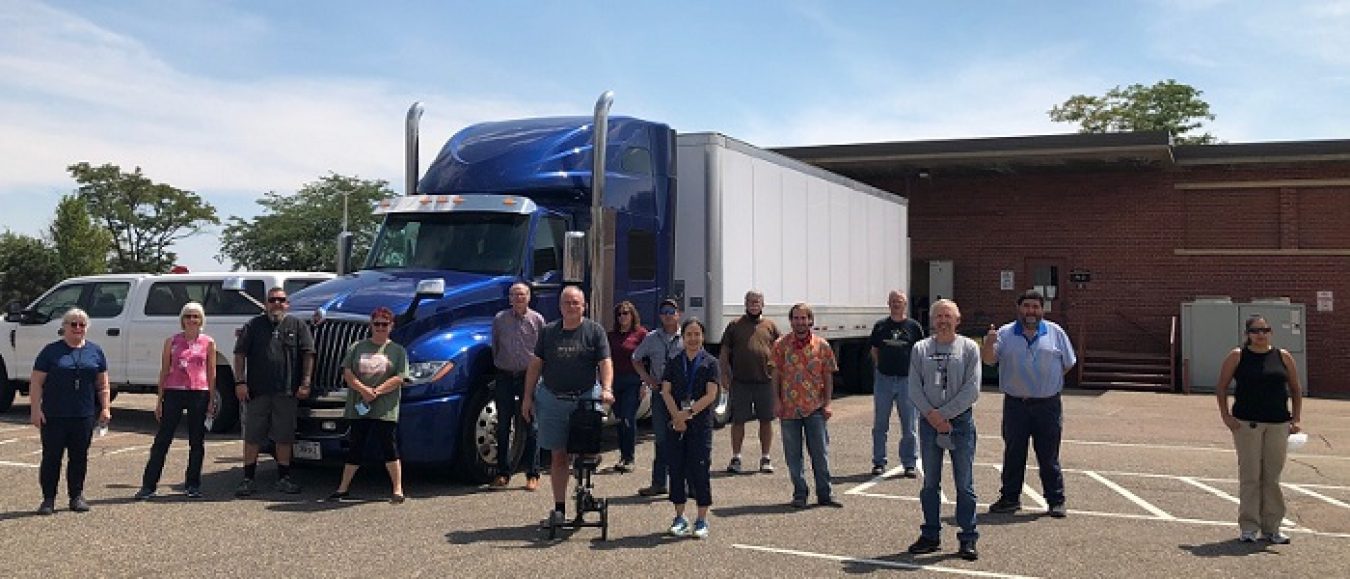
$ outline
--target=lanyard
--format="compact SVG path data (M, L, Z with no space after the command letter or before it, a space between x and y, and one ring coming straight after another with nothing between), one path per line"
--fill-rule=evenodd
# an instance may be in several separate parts
M72 348L70 355L74 369L75 376L74 383L74 389L78 391L81 385L80 372L83 369L80 363L83 359L84 347ZM74 356L76 352L80 353L79 357Z
M685 399L692 402L693 398L694 388L697 379L696 374L703 356L703 352L701 349L693 360L689 360L686 355L684 358L686 373L686 386Z

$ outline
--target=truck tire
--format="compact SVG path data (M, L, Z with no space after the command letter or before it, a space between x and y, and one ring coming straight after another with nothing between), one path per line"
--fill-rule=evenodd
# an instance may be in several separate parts
M463 417L462 434L458 446L457 471L461 479L473 484L487 484L497 473L497 448L495 432L499 416L493 396L497 384L493 381L475 388ZM514 435L526 427L522 417L516 416L514 420L510 460L510 464L519 464L523 449L523 438Z
M16 383L8 379L2 362L0 364L0 413L8 412L11 408L16 397L18 389Z
M224 367L219 367L215 386L212 391L212 395L215 399L216 412L211 422L210 432L214 434L226 434L232 432L242 424L242 408L235 395L234 388L234 379L231 372L226 371Z

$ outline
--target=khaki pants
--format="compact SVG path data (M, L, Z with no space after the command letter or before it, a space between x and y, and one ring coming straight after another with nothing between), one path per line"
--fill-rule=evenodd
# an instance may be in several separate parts
M1286 509L1280 483L1281 473L1286 460L1289 425L1285 423L1253 423L1243 421L1233 435L1238 458L1240 483L1239 525L1242 532L1278 533Z

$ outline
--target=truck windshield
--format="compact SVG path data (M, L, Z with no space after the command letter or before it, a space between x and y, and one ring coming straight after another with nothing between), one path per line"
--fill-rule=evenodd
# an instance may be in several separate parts
M372 251L374 258L368 266L373 269L417 269L448 270L498 275L518 273L528 228L528 216L517 214L455 212L445 213L392 214L387 216Z

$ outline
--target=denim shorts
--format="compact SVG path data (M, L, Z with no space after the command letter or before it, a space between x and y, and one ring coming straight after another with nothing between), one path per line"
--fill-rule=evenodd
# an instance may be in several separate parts
M577 408L577 402L573 400L561 399L541 382L534 392L534 419L538 428L538 444L541 449L566 450L571 413ZM586 398L599 398L601 394L598 382L589 390L577 395Z

